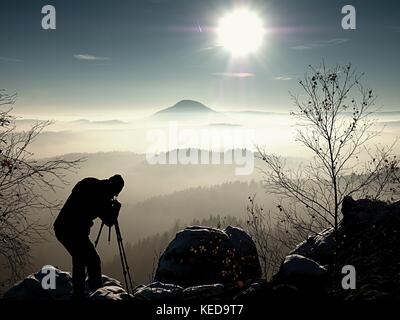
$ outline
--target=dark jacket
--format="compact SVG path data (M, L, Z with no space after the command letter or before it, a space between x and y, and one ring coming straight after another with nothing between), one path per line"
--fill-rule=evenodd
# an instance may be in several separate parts
M74 236L89 235L91 226L93 225L93 220L100 217L107 225L112 224L110 221L113 217L113 194L112 194L109 180L101 180L94 178L85 178L77 183L73 189L71 194L66 201L54 223L54 228L57 234L58 233L70 234Z

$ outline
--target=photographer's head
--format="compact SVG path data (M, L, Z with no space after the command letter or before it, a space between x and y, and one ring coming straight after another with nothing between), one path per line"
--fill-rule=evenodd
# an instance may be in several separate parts
M108 179L110 183L111 189L113 196L117 196L122 190L124 186L124 181L121 175L117 174Z

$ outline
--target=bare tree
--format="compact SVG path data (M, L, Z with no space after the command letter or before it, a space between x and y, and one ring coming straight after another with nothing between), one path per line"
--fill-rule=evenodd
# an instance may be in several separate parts
M368 145L380 133L373 130L374 120L370 117L375 111L374 103L376 98L371 89L365 89L361 82L363 74L358 74L351 65L339 66L329 69L323 64L317 68L310 66L310 70L299 83L302 89L302 95L292 95L296 111L290 114L298 121L297 139L312 155L312 160L308 163L300 165L295 171L287 169L283 158L268 153L264 150L259 149L260 155L267 167L263 170L267 192L273 193L279 198L278 211L280 219L286 230L295 231L298 239L303 239L311 233L318 232L327 227L333 227L337 244L338 226L341 219L341 204L346 196L367 197L377 199L393 200L397 192L395 185L398 181L398 159L391 154L393 146L387 147L378 147L373 152Z
M52 212L60 207L57 201L50 201L45 195L47 191L55 191L55 187L68 183L65 179L66 173L78 167L80 159L69 161L59 158L43 161L34 159L29 147L37 137L50 123L49 121L38 121L27 131L18 131L15 118L10 109L0 111L0 257L9 275L9 281L13 282L22 276L22 273L31 261L30 251L31 245L36 243L42 239L43 232L48 227L41 223L40 214L44 211ZM10 107L16 102L16 94L9 95L3 89L0 93L0 107Z
M286 239L288 235L280 229L280 225L272 215L271 212L267 212L255 202L255 196L249 196L248 200L247 211L246 229L252 238L256 245L262 272L263 277L267 279L269 278L277 272L285 255L290 248L288 247Z

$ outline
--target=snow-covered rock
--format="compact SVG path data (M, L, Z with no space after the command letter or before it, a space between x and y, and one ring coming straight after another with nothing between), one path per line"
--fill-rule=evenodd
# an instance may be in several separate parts
M3 297L4 299L15 300L70 300L72 296L72 278L70 273L54 268L55 276L55 289L45 289L42 283L48 273L41 270L28 276L24 279L16 284L5 293ZM130 297L119 281L104 275L102 277L104 286L91 294L88 294L90 300L128 300Z
M301 291L310 295L317 295L325 293L328 277L328 273L326 269L313 260L297 254L293 254L286 257L278 272L274 277L274 283L276 284L293 285Z
M21 281L16 284L5 293L4 296L5 299L20 300L63 300L70 299L72 292L72 278L70 273L62 271L56 268L54 268L56 276L56 289L49 289L47 290L43 289L42 282L47 273L41 270L35 273L30 275Z
M211 299L216 298L223 295L226 291L225 287L221 284L215 284L211 285L207 285L195 286L187 288L183 290L182 295L184 300L196 300L196 301L204 299Z
M286 278L307 276L308 277L324 277L328 271L324 267L320 265L316 262L310 259L300 255L293 254L286 257L281 267L279 272L281 276Z
M289 254L290 256L295 254L303 256L318 262L318 263L323 265L332 263L333 254L335 249L334 232L334 228L329 228L319 233L309 236L306 240L301 243L293 250Z
M132 296L125 291L122 287L113 285L108 285L101 288L100 288L94 292L89 296L89 299L93 300L108 301L115 301L128 300L132 299Z
M261 267L259 262L257 249L255 244L251 236L242 229L235 227L228 226L224 230L227 234L235 249L236 257L241 263L241 279L244 280L261 277Z
M178 232L175 238L169 245L160 258L155 277L155 281L180 285L184 287L209 284L222 283L233 283L246 280L252 278L257 278L261 276L261 270L254 244L251 239L243 230L231 227L227 228L225 231L214 228L197 226L193 226Z
M161 301L159 300L165 301L180 298L183 288L177 285L169 284L162 283L157 281L147 285L142 285L137 288L134 293L134 297L136 300L151 301Z

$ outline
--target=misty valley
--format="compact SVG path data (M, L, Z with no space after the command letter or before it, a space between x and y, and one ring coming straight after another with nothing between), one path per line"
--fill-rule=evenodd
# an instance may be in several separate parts
M84 317L82 309L92 318L96 316L182 319L201 318L257 319L277 307L280 313L314 311L315 307L329 305L321 315L341 310L340 305L355 306L383 301L396 304L400 301L400 167L399 22L400 2L390 0L378 4L362 0L345 6L339 1L278 1L172 0L119 1L110 15L109 1L55 1L46 5L36 1L4 0L0 1L0 172L0 311L18 318L23 311L55 317L59 314Z

